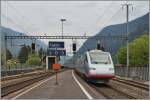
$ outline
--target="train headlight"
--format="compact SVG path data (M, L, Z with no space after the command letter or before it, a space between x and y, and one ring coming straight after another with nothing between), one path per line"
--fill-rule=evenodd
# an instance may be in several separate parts
M90 68L90 70L96 70L96 68Z
M110 71L113 71L115 69L113 68L109 68Z

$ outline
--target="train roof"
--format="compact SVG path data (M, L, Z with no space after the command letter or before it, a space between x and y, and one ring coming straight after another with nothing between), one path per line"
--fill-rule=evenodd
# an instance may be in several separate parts
M105 51L99 50L91 50L89 51L86 52L103 52ZM108 52L104 52L106 53L108 53Z

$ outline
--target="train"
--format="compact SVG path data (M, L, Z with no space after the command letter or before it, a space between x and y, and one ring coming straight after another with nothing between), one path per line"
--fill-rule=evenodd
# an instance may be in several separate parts
M82 77L88 81L96 83L105 83L109 82L109 80L115 77L114 70L114 66L111 56L109 52L105 52L101 50L91 50L89 51L88 51L79 56L76 60L74 64L75 71Z

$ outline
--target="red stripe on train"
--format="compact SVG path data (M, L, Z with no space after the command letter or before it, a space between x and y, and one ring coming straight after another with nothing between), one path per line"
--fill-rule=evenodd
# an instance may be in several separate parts
M112 75L98 75L86 74L85 76L88 78L114 78L116 76Z

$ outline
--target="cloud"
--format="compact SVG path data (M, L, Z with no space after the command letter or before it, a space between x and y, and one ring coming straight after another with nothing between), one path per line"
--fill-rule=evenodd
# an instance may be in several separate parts
M17 31L21 31L24 32L24 31L32 33L33 31L34 33L38 32L38 34L33 34L35 35L39 35L41 31L41 35L43 35L43 33L47 33L47 35L60 35L61 33L61 24L60 19L62 18L66 18L67 20L64 24L64 34L67 35L84 35L85 33L88 35L94 35L107 25L115 24L125 22L125 10L120 10L117 14L116 12L120 9L121 9L121 4L125 3L127 1L20 1L2 1L2 7L1 5L2 10L2 14L4 14L8 18L12 20L11 21L3 17L2 20L2 25L13 29ZM131 10L130 15L130 20L132 20L136 18L141 16L149 11L149 1L131 1L128 3L132 3L134 8L133 13ZM16 25L12 24L12 22L14 23L18 24ZM22 28L26 30L24 30L20 29Z

